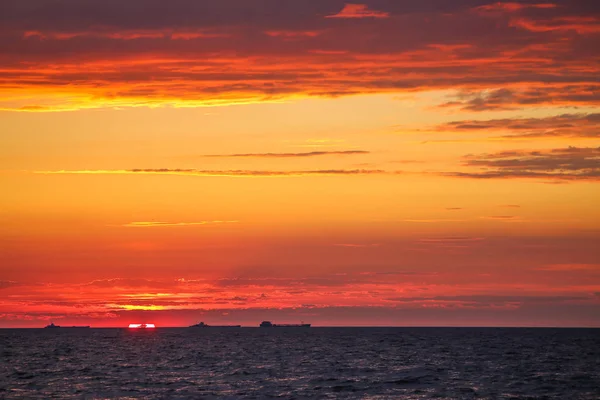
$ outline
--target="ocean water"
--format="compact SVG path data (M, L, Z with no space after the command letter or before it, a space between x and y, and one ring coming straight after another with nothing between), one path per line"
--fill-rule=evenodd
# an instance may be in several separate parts
M0 330L0 399L81 398L86 399L123 398L164 399L261 398L453 399L600 399L600 330L586 329L422 328L353 328L267 329L253 328L231 329L159 329L153 330L99 329L79 330Z

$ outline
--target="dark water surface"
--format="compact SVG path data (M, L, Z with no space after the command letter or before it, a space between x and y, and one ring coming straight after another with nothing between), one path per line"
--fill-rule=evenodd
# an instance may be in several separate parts
M0 399L73 398L97 399L106 398L183 399L192 398L348 398L379 399L392 398L417 399L600 399L600 330L586 329L424 328L398 328L222 329L164 329L132 331L120 329L58 330L0 330Z

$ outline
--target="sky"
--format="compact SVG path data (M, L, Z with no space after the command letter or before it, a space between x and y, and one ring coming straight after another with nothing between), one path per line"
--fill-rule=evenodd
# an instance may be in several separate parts
M330 326L600 326L600 22L600 3L585 0L457 1L331 0L2 0L0 8L0 327L42 327L47 324L123 327L131 323L154 323L158 326L187 326L194 323L258 325L262 320Z

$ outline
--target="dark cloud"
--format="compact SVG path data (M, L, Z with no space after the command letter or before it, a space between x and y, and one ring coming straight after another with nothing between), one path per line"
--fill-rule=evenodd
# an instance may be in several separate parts
M280 290L286 289L290 293L295 293L299 294L315 288L322 288L341 287L364 284L374 284L383 285L409 278L421 278L436 275L434 272L400 269L396 271L362 272L324 275L294 278L280 277L245 277L223 278L216 281L215 284L218 287L255 287L276 288Z
M600 85L594 84L566 84L570 81L581 79L587 81L581 75L578 79L575 75L570 74L560 77L547 77L549 82L563 83L562 85L556 86L521 89L504 88L491 90L463 91L454 96L453 100L441 105L441 107L457 107L465 111L490 111L515 110L527 106L556 105L566 106L587 104L592 105L600 105ZM523 81L530 81L527 76L523 76ZM594 83L598 83L596 79L593 79Z
M484 132L501 132L509 134L502 137L507 138L529 138L552 137L573 137L596 138L600 137L600 113L591 113L589 114L581 113L579 114L566 114L543 118L515 118L484 120L471 120L455 121L443 124L435 127L435 131L444 132L471 132L475 133Z
M479 167L481 170L470 172L458 172L444 173L444 175L458 177L488 179L515 178L539 178L537 179L595 181L600 180L600 148L585 148L570 147L566 148L541 151L508 151L497 153L465 156L464 165L468 167Z
M155 281L146 279L116 278L111 279L107 279L95 280L87 283L82 286L88 286L101 288L124 287L133 287L137 288L142 287L147 287L160 288L172 286L172 284L165 282L159 281Z
M390 298L389 301L406 302L417 302L430 301L451 302L484 303L484 304L503 303L554 303L578 301L590 301L590 296L528 296L494 295L459 295L457 296L444 296L422 297L408 297Z
M18 282L5 280L0 280L0 289L10 288L11 287L18 286L19 284Z

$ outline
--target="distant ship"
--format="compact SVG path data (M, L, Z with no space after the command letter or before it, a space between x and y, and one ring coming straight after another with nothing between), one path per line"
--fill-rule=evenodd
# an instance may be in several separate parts
M263 321L260 325L261 328L275 328L279 327L284 328L310 328L312 324L303 324L305 323L297 324L273 324L272 322L268 321Z
M59 329L57 328L64 329L79 329L90 328L90 326L60 326L56 325L53 323L52 323L48 325L43 329Z
M205 322L200 322L200 323L190 326L190 328L241 328L241 325L210 325L203 323Z

